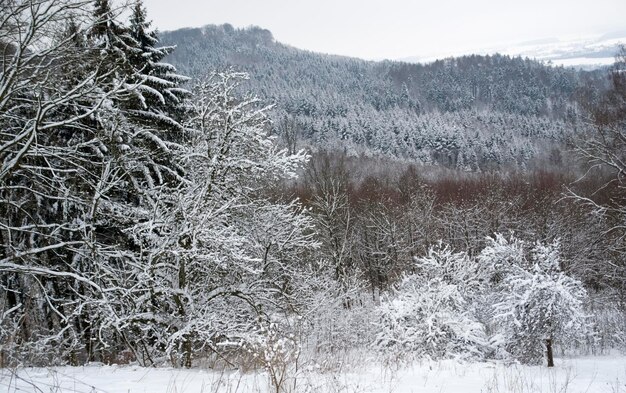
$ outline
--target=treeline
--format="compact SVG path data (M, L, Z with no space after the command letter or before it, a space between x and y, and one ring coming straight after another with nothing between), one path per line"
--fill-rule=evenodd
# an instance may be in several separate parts
M316 229L319 250L315 255L324 259L341 289L341 306L321 312L311 323L314 332L313 349L331 367L356 348L374 349L386 361L396 364L418 358L512 359L533 364L545 362L546 339L562 353L605 353L611 349L623 348L626 296L626 265L623 258L623 184L616 182L611 169L591 170L592 176L581 177L576 173L541 171L479 174L416 166L385 160L347 157L344 153L325 153L314 155L298 183L271 190L275 198L296 197L307 207Z

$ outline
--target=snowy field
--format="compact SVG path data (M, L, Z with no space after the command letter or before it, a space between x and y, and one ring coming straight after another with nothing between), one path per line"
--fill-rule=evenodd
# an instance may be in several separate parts
M426 362L397 370L373 366L340 373L325 373L303 372L298 375L296 380L291 379L282 387L285 392L389 393L432 392L549 392L626 393L626 357L587 357L571 359L557 359L557 367L553 368L506 365L499 363L459 363L454 361ZM95 393L150 393L269 392L276 391L268 386L268 377L263 373L216 372L202 370L158 369L127 366L93 366L83 367L63 367L47 369L33 368L18 369L17 373L6 369L0 370L0 392L20 392L53 393L72 392Z

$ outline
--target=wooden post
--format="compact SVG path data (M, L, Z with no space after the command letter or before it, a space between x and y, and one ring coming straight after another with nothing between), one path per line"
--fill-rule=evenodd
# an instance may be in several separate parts
M553 355L552 344L552 339L546 339L547 359L547 366L550 367L554 367Z

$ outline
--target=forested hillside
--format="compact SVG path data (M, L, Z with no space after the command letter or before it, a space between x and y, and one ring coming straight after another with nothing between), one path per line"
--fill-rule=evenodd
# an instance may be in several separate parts
M384 156L472 171L506 168L527 169L559 166L567 150L564 145L581 128L579 96L583 87L596 86L596 94L607 84L603 72L584 72L549 66L531 60L498 55L452 58L425 65L386 61L372 62L351 58L319 54L297 49L276 42L269 31L259 28L235 29L227 25L173 31L161 34L163 41L178 48L167 59L188 75L199 77L214 69L230 67L250 73L250 89L266 100L278 104L273 112L274 132L292 149L306 145L318 149L342 150L351 155Z

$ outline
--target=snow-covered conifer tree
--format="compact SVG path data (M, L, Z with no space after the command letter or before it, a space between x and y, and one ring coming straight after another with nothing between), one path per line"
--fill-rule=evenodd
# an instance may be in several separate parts
M147 14L141 0L136 0L133 6L128 33L132 39L133 46L127 49L129 62L135 71L132 79L136 84L134 91L134 99L127 103L127 112L133 119L154 129L155 125L168 130L181 132L182 128L180 122L184 113L183 100L191 93L179 86L190 78L176 74L176 68L170 64L162 62L164 58L173 52L174 47L169 46L161 47L157 46L159 41L156 32L150 29L151 22L147 20ZM179 134L178 139L182 138Z

